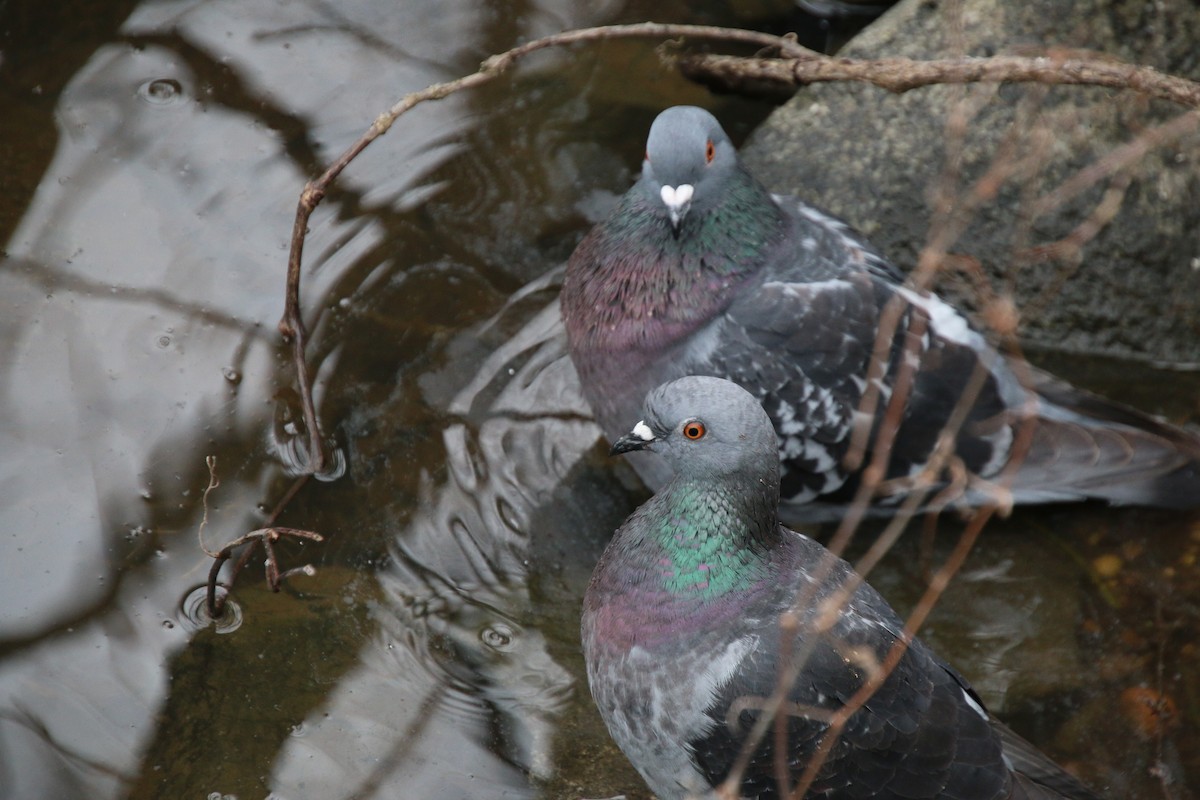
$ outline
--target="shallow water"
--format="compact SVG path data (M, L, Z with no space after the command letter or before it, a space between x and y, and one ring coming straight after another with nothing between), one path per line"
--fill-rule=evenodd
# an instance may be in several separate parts
M691 101L716 109L741 137L769 108L711 95L661 70L651 44L610 44L543 56L487 89L427 105L408 115L352 167L312 220L303 287L321 422L344 456L344 477L303 485L278 522L323 533L326 542L278 545L284 567L314 563L316 575L289 579L279 595L266 590L259 561L244 572L232 594L241 623L207 627L194 609L210 563L200 546L208 456L216 456L220 485L209 494L203 541L211 549L258 527L291 485L299 424L288 357L276 334L292 214L301 186L404 92L468 72L488 54L563 27L649 18L762 25L768 4L738 3L699 19L683 5L457 2L435 5L191 2L61 6L58 18L10 15L2 64L6 187L0 207L5 242L0 277L0 565L0 794L6 798L227 797L597 797L646 791L608 739L588 699L578 647L578 598L608 534L645 494L629 471L606 458L555 335L553 270L634 175L646 125L663 105ZM1022 511L987 535L927 634L1022 732L1121 796L1162 797L1146 768L1157 759L1182 780L1198 781L1197 539L1188 516L1094 509ZM1061 358L1057 370L1183 422L1196 416L1197 377L1115 366L1115 386L1080 368L1104 363ZM1169 695L1178 708L1162 739L1136 735L1119 698L1140 685ZM923 583L915 535L871 578L901 608Z

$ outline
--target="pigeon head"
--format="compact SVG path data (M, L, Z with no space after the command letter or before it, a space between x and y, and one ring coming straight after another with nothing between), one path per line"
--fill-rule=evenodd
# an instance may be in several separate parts
M764 485L778 486L779 470L776 438L771 421L757 400L746 390L727 380L704 376L688 376L659 386L646 396L644 416L629 433L617 440L612 447L613 455L640 450L649 450L662 456L680 478L745 476Z
M664 214L669 217L673 230L677 233L686 214L693 209L699 210L719 200L724 183L738 167L736 150L715 117L703 109L691 106L677 106L665 110L654 120L649 133L641 182L644 190L660 203Z

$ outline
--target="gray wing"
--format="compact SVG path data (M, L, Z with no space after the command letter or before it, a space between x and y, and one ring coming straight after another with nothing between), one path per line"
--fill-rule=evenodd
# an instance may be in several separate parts
M863 275L811 283L767 280L753 293L742 295L715 324L720 328L721 347L711 348L704 370L739 383L758 398L771 417L777 431L783 467L783 496L802 501L837 490L847 478L841 465L865 382L863 377L875 338L876 313L873 283Z
M961 321L961 330L973 335L958 341L941 336L926 307L915 307L907 297L899 297L900 333L884 344L887 360L873 417L858 414L879 329L880 310L897 295L896 288L864 269L844 277L815 282L764 281L752 298L734 302L721 320L721 346L710 350L704 370L738 382L757 396L776 425L783 467L782 497L794 503L837 493L846 500L857 483L842 464L855 425L870 426L872 441L892 393L892 385L907 346L921 362L890 455L887 477L907 476L926 463L983 354L995 365L970 409L957 441L957 452L969 470L989 474L1005 464L1013 438L1009 397L1023 398L1014 381L986 348L986 344ZM907 333L917 314L925 315L925 335ZM933 307L939 314L950 313L945 305Z
M968 683L919 640L913 641L883 684L851 718L818 771L809 797L971 800L1097 800L1096 796L1042 753L990 717ZM792 782L804 773L828 732L828 714L842 708L867 682L898 639L903 624L880 595L863 584L831 632L792 645L794 653L804 653L803 667L788 693L787 752L784 759ZM699 768L714 787L726 778L760 712L762 699L773 694L782 665L779 612L795 601L788 587L804 586L808 580L802 574L827 557L827 551L805 537L790 533L789 548L798 580L781 580L781 594L747 617L758 625L756 647L744 656L732 678L720 688L707 712L712 725L689 743ZM774 736L769 735L751 757L740 786L743 797L779 798ZM852 573L848 565L838 560L826 585L807 608L813 609Z
M885 682L853 716L821 766L808 797L984 800L1009 797L1015 782L1002 754L1001 743L982 707L957 678L919 641L913 643ZM786 765L792 782L802 775L827 734L828 714L839 709L862 688L897 639L900 623L885 602L867 586L857 593L850 610L829 634L807 640L804 665L789 694ZM721 688L708 712L713 725L690 743L700 770L715 787L726 778L760 712L761 700L773 692L781 666L778 614L763 613L757 648L745 657L733 678ZM761 798L782 797L777 784L773 736L769 736L752 757L740 785L743 796ZM835 580L848 572L844 567Z
M1022 387L1008 360L997 352L962 314L933 295L919 295L904 287L904 276L844 222L788 197L776 199L809 234L820 263L840 265L840 271L871 275L881 304L899 293L926 316L930 333L921 349L921 370L908 402L908 410L894 444L889 476L905 475L925 462L960 399L973 371L982 368L987 375L956 439L956 453L970 472L993 478L1017 452L1014 445L1021 422L1032 414L1038 421L1029 451L1023 454L1013 487L1016 503L1098 499L1113 503L1178 508L1194 507L1200 497L1200 438L1143 413L1086 392L1032 369L1032 387ZM799 280L812 258L796 257L789 275Z

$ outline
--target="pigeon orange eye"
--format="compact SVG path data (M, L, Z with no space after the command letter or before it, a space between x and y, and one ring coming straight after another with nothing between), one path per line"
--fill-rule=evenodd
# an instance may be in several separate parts
M706 429L703 423L699 421L690 421L685 424L683 428L683 433L686 438L692 440L697 440L702 438L706 434Z
M715 147L712 140L708 140L706 146L706 163L712 163L715 157Z

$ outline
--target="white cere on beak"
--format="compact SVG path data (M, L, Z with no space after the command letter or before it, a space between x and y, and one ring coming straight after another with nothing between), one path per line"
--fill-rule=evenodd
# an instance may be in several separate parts
M694 187L689 184L682 184L677 187L665 185L661 187L661 197L668 210L672 224L677 227L680 221L687 211L694 193Z
M633 428L631 433L646 442L654 441L656 438L648 425L643 421L639 421Z

